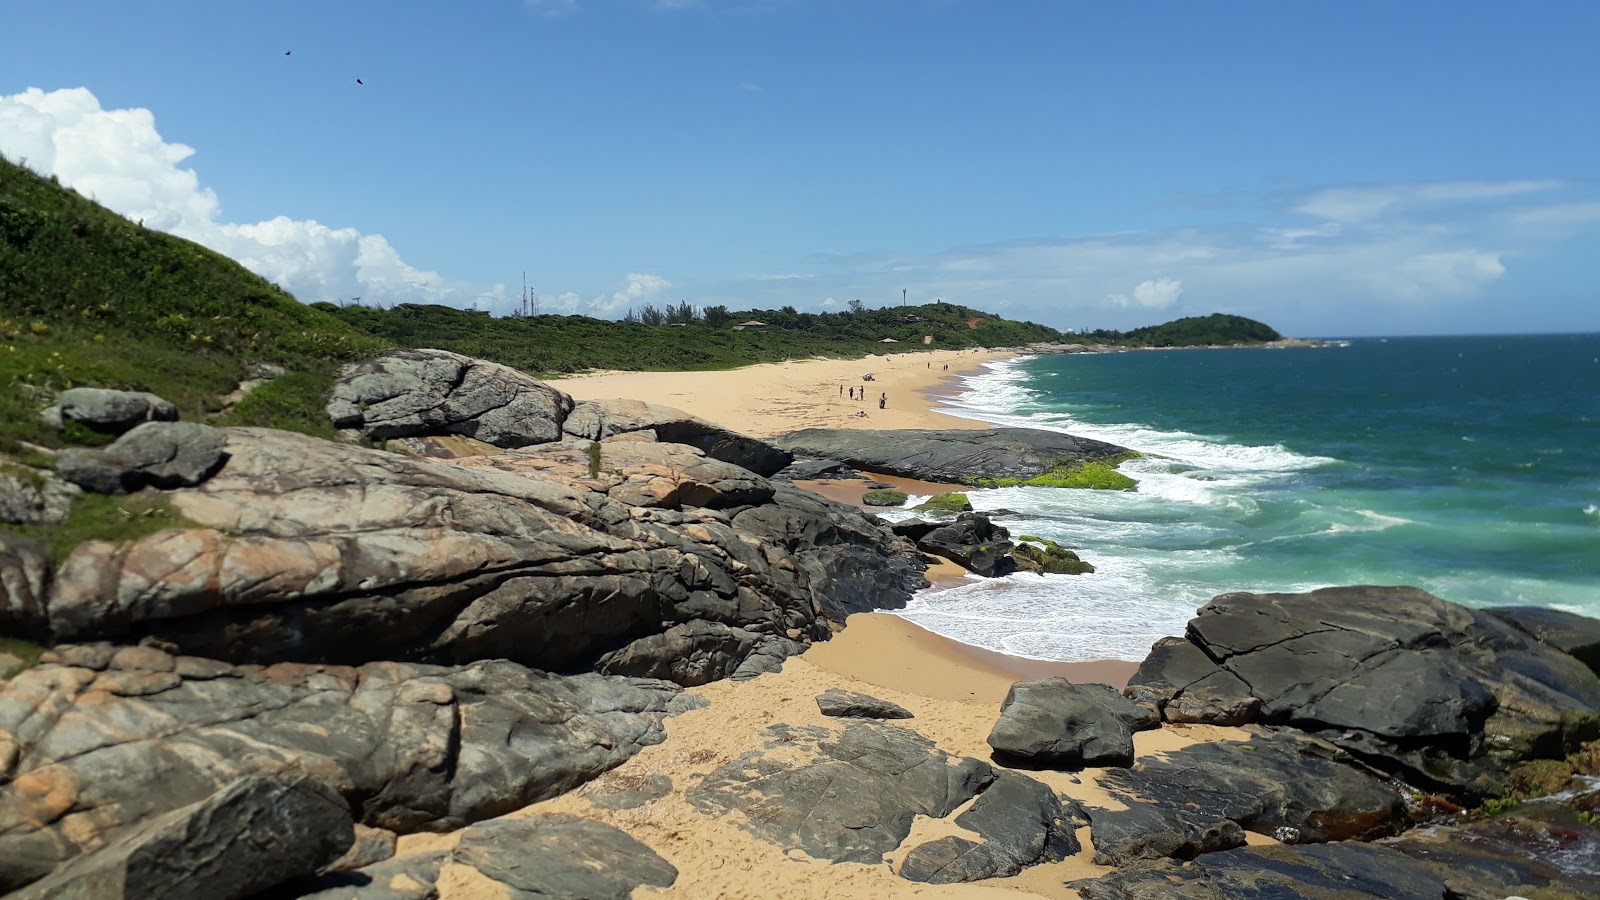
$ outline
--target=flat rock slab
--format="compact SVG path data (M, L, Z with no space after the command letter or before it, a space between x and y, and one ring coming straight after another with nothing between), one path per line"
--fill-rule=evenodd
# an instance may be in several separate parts
M201 900L246 897L313 873L341 855L353 842L351 811L341 797L325 786L305 778L289 781L245 777L204 800L160 816L109 845L82 856L11 896L14 900L126 900Z
M657 774L648 777L636 784L600 790L593 790L587 795L591 804L598 808L611 810L634 809L666 796L672 791L673 783L669 776Z
M893 719L909 719L914 717L910 711L898 705L866 694L835 688L831 688L816 697L822 715L845 718Z
M908 852L897 873L908 880L937 884L968 882L994 877L1009 877L1034 864L1060 861L1082 850L1074 831L1076 808L1064 804L1048 786L1023 775L1002 771L970 808L956 817L955 824L982 837L978 842L952 835L925 843Z
M463 833L453 855L454 862L472 867L485 876L507 886L510 900L629 900L635 888L642 886L667 888L677 879L678 870L648 847L615 827L565 815L498 820L472 827Z
M698 703L668 682L594 675L553 676L501 660L456 668L391 662L352 667L287 664L237 667L194 657L173 657L155 648L96 645L53 650L60 663L43 663L0 685L0 824L0 892L22 886L105 841L111 841L174 809L205 800L242 776L291 774L318 782L343 796L361 823L399 833L448 830L506 813L579 786L664 738L663 719Z
M1381 837L1395 834L1408 824L1402 797L1387 783L1363 767L1349 764L1349 757L1330 744L1292 732L1260 729L1249 742L1209 742L1193 744L1144 762L1134 768L1109 771L1100 778L1099 785L1128 808L1116 811L1089 809L1098 862L1117 865L1166 856L1186 858L1243 844L1246 830L1292 844Z
M1366 843L1345 842L1321 845L1259 847L1208 854L1186 864L1146 864L1094 879L1070 883L1084 900L1267 900L1458 900L1439 877L1426 866L1394 850Z
M1159 726L1157 715L1103 684L1075 684L1061 677L1015 682L1002 704L999 718L987 740L998 754L1052 767L1129 766L1134 760L1132 733Z
M851 722L838 731L820 727L771 726L767 748L746 753L713 771L687 793L687 800L699 811L715 815L737 812L740 826L786 850L798 849L815 858L839 862L879 863L908 836L915 816L945 817L994 781L996 772L981 760L951 757L917 734L899 727L865 722Z
M791 433L773 442L798 456L836 460L861 470L934 482L967 484L979 479L1017 478L1025 480L1039 476L1054 466L1100 460L1126 453L1126 448L1056 432L1017 428L969 430L870 430L813 428Z
M1184 642L1161 641L1130 682L1127 695L1160 708L1169 721L1286 724L1322 735L1373 764L1421 786L1475 797L1499 792L1508 765L1576 742L1600 721L1600 678L1582 663L1484 611L1467 609L1414 588L1357 586L1324 589L1305 594L1224 594L1212 600L1189 622Z

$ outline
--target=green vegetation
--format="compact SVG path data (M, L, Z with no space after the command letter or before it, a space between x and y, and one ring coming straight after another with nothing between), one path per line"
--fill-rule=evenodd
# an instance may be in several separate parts
M35 665L46 648L36 643L19 638L0 636L0 655L8 655L17 659L20 663L7 667L0 663L0 680L9 678Z
M887 507L896 507L901 506L907 502L909 496L904 492L896 490L879 489L866 491L863 495L862 500L863 504L870 506Z
M1041 574L1081 574L1095 572L1094 566L1081 560L1074 551L1064 548L1054 541L1024 534L1018 538L1012 554L1019 568Z
M953 514L972 511L973 508L966 493L959 492L947 492L934 495L914 508L916 511Z
M201 527L177 514L158 492L145 492L124 496L110 496L86 492L78 498L65 521L54 527L9 525L4 527L38 540L49 548L55 559L62 561L72 548L85 541L131 541L163 530Z
M591 441L587 447L588 471L588 477L593 480L599 477L602 465L602 448L599 441Z
M1105 459L1091 462L1059 461L1039 475L1028 479L1010 478L977 478L970 481L973 486L988 488L1025 486L1133 491L1138 484L1131 478L1115 470L1123 462L1141 457L1137 452L1129 451Z
M1485 800L1479 808L1480 812L1486 816L1496 816L1514 809L1521 803L1516 798L1504 797Z
M1078 335L1069 335L1064 338L1066 342L1089 344L1094 343L1146 347L1180 347L1250 345L1280 340L1284 337L1268 325L1243 317L1218 313L1206 316L1181 318L1164 324L1137 328L1130 331L1100 330Z
M275 362L299 376L297 381L263 389L220 420L224 424L262 424L308 431L323 423L321 399L341 363L380 352L388 344L323 311L306 306L234 262L189 241L148 230L20 166L0 158L0 452L14 452L20 440L48 446L109 440L103 436L57 432L37 420L35 412L62 389L83 385L153 391L176 404L185 418L198 420L220 410L220 399L244 380L250 362Z

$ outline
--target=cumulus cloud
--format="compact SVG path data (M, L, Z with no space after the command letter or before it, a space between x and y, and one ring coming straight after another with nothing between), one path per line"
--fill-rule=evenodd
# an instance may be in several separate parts
M1169 309L1176 306L1183 291L1182 282L1171 278L1162 278L1142 281L1134 288L1131 298L1126 294L1115 294L1110 298L1116 305L1126 307L1133 306L1152 309Z
M166 141L157 130L153 113L147 109L103 109L94 94L83 87L46 92L32 87L16 95L0 95L0 153L70 187L134 221L194 241L230 257L307 302L360 296L367 303L408 302L503 305L508 301L501 286L485 291L447 284L440 274L409 265L382 235L280 216L257 224L224 222L217 194L201 184L196 171L182 166L197 151L187 145Z
M608 315L616 315L630 308L634 308L668 299L671 282L659 275L642 273L629 273L626 278L623 288L607 296L603 295L592 300L590 304L595 310Z

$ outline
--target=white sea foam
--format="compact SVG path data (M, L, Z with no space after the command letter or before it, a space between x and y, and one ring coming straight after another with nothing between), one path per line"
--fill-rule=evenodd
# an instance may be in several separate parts
M1583 512L1589 516L1600 517L1600 505L1590 504L1584 507Z

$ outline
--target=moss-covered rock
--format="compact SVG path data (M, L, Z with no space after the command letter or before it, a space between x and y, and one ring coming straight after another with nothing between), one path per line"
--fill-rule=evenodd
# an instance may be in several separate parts
M1064 548L1053 541L1032 536L1019 536L1017 544L1011 552L1017 563L1018 568L1043 574L1085 574L1096 571L1092 565L1081 560L1074 551Z
M1117 471L1116 467L1123 462L1142 457L1137 452L1130 451L1104 459L1090 462L1064 460L1050 466L1045 472L1031 478L974 479L971 483L980 487L1004 487L1027 486L1131 491L1137 489L1137 483L1131 478Z
M948 492L935 495L913 509L919 511L955 514L972 511L973 508L966 493L960 492Z
M1564 790L1574 774L1574 767L1565 760L1530 760L1512 768L1509 774L1513 797L1522 799L1545 796Z
M863 496L862 501L865 505L883 507L896 507L904 505L909 498L906 492L895 490L880 489L867 491Z

